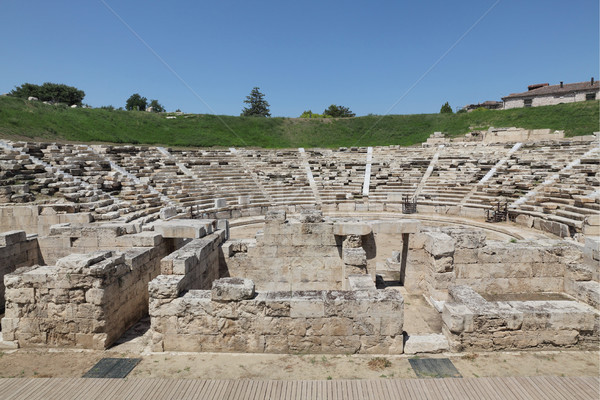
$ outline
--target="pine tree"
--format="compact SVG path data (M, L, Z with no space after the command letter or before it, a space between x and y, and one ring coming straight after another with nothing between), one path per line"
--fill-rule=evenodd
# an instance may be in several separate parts
M440 110L440 113L453 113L452 107L450 106L448 102L447 102L443 105L442 106Z
M270 117L269 103L264 99L264 94L260 92L259 87L254 87L251 92L243 102L250 106L243 108L241 115L244 116L251 116Z

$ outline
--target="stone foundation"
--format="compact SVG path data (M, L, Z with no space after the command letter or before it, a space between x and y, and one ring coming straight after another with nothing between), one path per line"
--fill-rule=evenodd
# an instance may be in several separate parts
M252 281L230 277L236 280L227 282L228 290L223 289L224 283L216 280L212 290L191 290L179 297L175 291L169 293L161 292L151 285L150 290L150 305L151 325L154 351L197 351L283 353L326 353L345 354L360 353L383 354L400 354L403 350L403 299L398 291L363 290L359 291L295 291L261 292L254 294Z
M593 308L575 301L520 301L488 302L472 289L466 286L455 286L450 288L450 299L444 306L442 315L443 323L443 331L450 343L451 351L473 350L477 351L564 348L572 348L598 350L598 315Z
M3 341L14 341L19 347L46 346L76 347L102 349L108 347L130 327L148 312L148 281L159 273L158 250L154 248L139 248L121 252L101 251L83 255L75 254L59 259L55 266L43 266L25 267L5 276L6 296L6 311L2 323Z
M25 231L11 231L0 234L0 311L3 311L5 306L4 295L5 291L4 280L4 276L14 271L18 268L37 264L41 263L41 256L38 245L37 238L35 235L27 236Z

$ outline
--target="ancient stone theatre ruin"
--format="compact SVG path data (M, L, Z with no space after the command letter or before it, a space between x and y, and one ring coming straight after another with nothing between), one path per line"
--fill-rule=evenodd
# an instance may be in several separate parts
M172 149L160 147L69 144L0 141L0 304L3 309L1 348L53 347L108 349L134 325L149 319L144 332L150 351L290 353L393 354L449 351L545 349L598 349L600 294L600 198L599 143L597 134L583 137L522 141L432 141L424 147L365 147L330 149Z

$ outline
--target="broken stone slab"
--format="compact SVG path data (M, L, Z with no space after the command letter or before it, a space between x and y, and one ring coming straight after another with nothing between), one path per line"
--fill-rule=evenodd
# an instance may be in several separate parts
M244 278L230 277L226 278L221 278L213 281L211 292L211 297L213 301L236 301L252 299L255 294L255 286L252 280Z
M343 262L348 265L359 266L367 266L367 258L365 250L362 248L346 248L342 250L343 256Z
M432 256L437 258L447 256L452 256L455 250L455 239L448 235L444 233L440 232L424 232L425 239L424 244L424 249Z
M177 220L161 221L154 224L154 230L165 238L200 238L213 232L214 228L215 220L209 219L206 220L202 219L175 219Z
M268 223L270 222L281 223L285 222L286 218L286 214L285 210L269 210L265 215L265 222Z
M370 275L364 274L353 274L348 276L348 284L349 290L376 290L375 282L373 280Z
M77 273L81 273L83 269L89 267L102 261L110 258L114 255L112 251L98 251L93 253L83 254L71 254L65 257L61 258L56 262L56 266L60 268L70 269Z
M370 234L372 230L371 226L365 223L355 222L337 222L339 223L334 223L333 230L334 235L342 236L353 235L358 235L362 236Z
M404 344L404 353L407 354L430 353L439 353L449 349L449 343L444 334L431 334L427 335L410 335Z

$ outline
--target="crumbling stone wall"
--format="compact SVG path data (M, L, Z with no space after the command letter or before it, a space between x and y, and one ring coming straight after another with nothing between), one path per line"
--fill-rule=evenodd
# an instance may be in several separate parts
M161 257L168 251L167 243L162 240L157 246L132 248L122 252L100 251L88 254L72 254L58 260L54 266L37 266L21 268L3 277L6 288L6 309L2 324L3 340L15 342L18 347L43 346L63 346L102 349L108 347L130 327L148 312L148 282L159 274Z
M212 290L190 290L181 296L178 290L167 291L154 280L150 286L150 308L153 351L215 351L219 352L312 353L353 353L398 354L403 352L403 299L398 291L363 290L359 291L302 291L254 292L254 283L248 279L227 278L215 281Z
M451 286L449 301L444 304L442 315L443 324L442 330L448 339L452 351L475 350L511 350L573 347L581 349L597 350L599 341L598 322L598 315L592 307L575 301L521 301L489 302L468 286Z
M4 310L5 305L4 300L5 287L3 281L5 275L11 273L21 267L34 265L40 263L41 258L37 241L37 237L34 235L28 237L24 231L11 231L0 234L0 311Z

